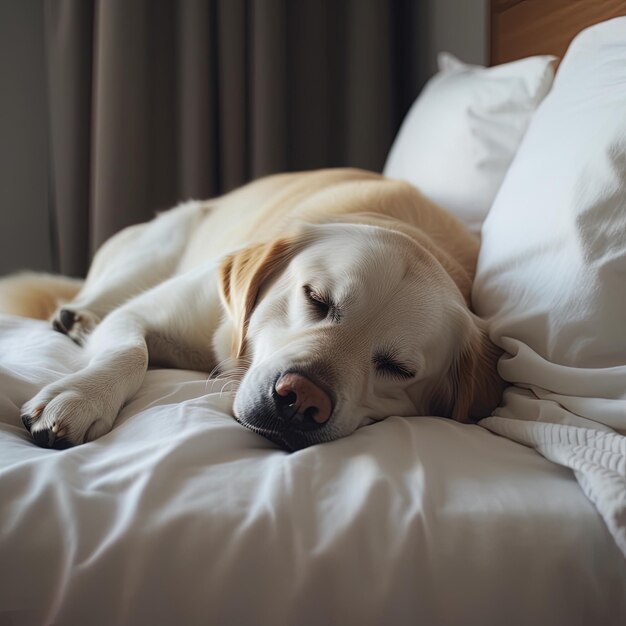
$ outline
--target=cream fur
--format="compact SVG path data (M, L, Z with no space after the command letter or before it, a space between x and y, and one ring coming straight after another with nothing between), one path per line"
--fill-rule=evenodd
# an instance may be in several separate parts
M68 278L63 276L24 272L0 279L0 313L45 320L49 319L56 310L63 304L72 300L80 290L84 281L79 279Z
M39 444L50 445L62 438L76 445L110 431L121 405L138 390L149 362L168 366L212 370L241 380L234 402L235 417L245 425L292 449L344 436L358 427L387 416L437 413L465 421L486 415L499 401L502 385L495 369L499 353L488 340L483 323L470 312L470 295L479 243L457 220L427 200L412 186L360 170L338 169L267 177L209 202L189 202L116 235L99 249L82 290L75 295L76 283L50 279L14 278L4 283L6 310L46 318L58 291L76 297L64 308L76 317L66 334L84 346L84 364L76 373L45 388L23 407L24 420ZM276 418L272 389L277 376L294 369L328 391L335 404L329 423L312 433L295 432ZM309 295L313 288L332 300L333 314L323 317ZM62 318L59 310L55 316L57 329Z

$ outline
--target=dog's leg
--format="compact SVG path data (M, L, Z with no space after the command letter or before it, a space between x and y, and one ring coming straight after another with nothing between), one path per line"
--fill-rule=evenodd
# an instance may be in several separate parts
M76 444L92 440L109 431L123 403L137 391L143 380L148 364L148 352L145 339L145 330L141 318L120 309L106 318L89 337L85 345L85 366L80 370L44 387L39 393L22 407L22 421L39 445L51 447L56 443L61 445Z
M221 318L221 309L214 268L202 268L174 277L129 301L106 317L87 338L84 348L84 368L47 386L22 407L22 421L39 445L45 446L78 444L96 439L110 430L123 404L136 393L143 381L150 360L159 364L210 371L215 365L211 343L213 334Z
M84 343L86 337L106 315L134 296L147 290L170 277L176 272L178 264L192 233L209 208L210 204L193 201L161 214L150 222L129 227L109 239L97 252L84 285L73 301L58 308L51 321L55 329L66 334L79 344Z

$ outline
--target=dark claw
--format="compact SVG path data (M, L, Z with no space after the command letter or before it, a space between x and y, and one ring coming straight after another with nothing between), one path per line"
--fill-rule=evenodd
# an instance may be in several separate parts
M28 414L24 414L20 416L23 424L26 429L30 432L33 421L32 417Z

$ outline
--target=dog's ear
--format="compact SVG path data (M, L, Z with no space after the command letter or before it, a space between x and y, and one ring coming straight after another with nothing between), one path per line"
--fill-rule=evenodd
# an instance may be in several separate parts
M254 244L224 257L220 265L218 282L222 301L237 330L233 338L232 354L241 357L245 350L246 338L249 320L257 301L260 289L265 282L293 256L299 246L296 238L281 238L268 243Z
M489 416L501 401L503 391L506 385L497 372L497 363L503 351L489 339L487 332L477 324L476 331L472 333L469 341L462 351L454 367L456 371L453 377L456 381L455 400L451 417L462 422L472 422L484 417Z
M447 376L443 378L433 391L432 406L438 415L448 416L460 422L469 423L490 415L500 402L506 384L497 373L497 364L502 352L489 338L484 326L484 322L468 311L469 333L463 346L449 369Z

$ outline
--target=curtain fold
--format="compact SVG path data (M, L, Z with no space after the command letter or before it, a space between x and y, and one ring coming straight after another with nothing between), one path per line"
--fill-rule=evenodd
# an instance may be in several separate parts
M58 0L44 4L45 45L47 52L47 80L49 123L49 197L51 217L53 269L73 275L82 275L89 261L90 180L92 60L94 28L94 7L91 1Z
M218 48L216 33L219 29L215 7L204 0L190 0L180 5L176 36L181 45L177 62L178 80L174 97L178 107L177 111L180 133L176 157L176 165L180 194L186 197L206 198L219 188L221 158L216 149L219 145L217 130L220 105L217 68ZM233 101L240 99L232 96L228 100ZM231 7L236 3L228 3Z
M213 197L257 177L279 171L348 165L380 170L396 129L424 79L416 59L422 35L421 2L409 0L48 0L45 13L50 131L50 194L57 269L65 274L83 275L96 248L107 238L127 225L150 219L155 213L185 199Z

